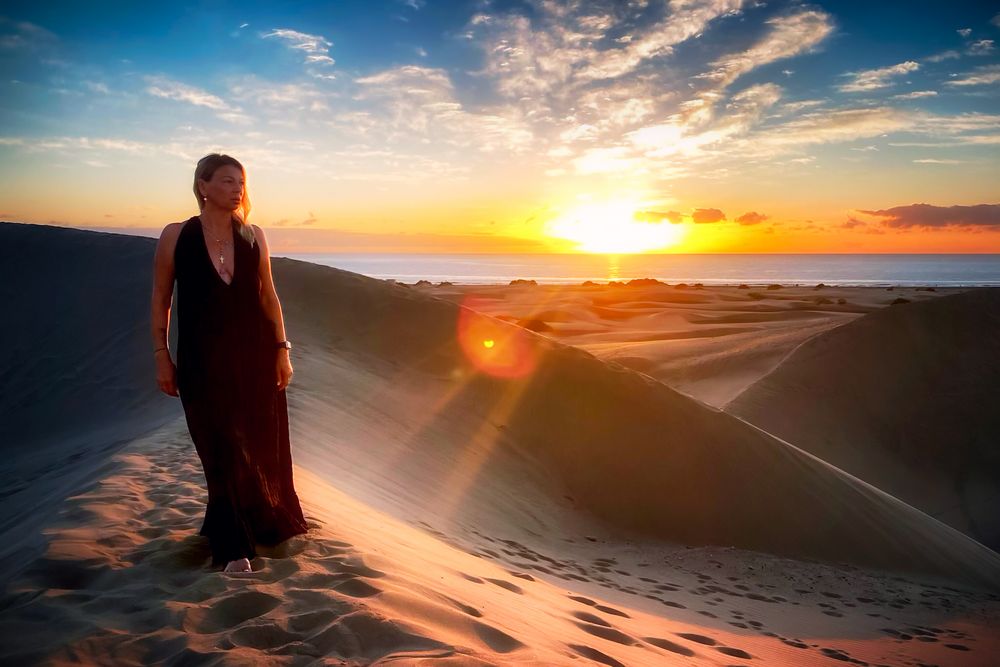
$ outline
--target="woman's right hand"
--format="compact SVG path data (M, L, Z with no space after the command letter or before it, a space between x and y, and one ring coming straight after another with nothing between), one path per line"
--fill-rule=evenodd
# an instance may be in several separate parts
M157 382L160 390L169 395L175 397L179 396L176 380L176 368L167 351L157 352Z

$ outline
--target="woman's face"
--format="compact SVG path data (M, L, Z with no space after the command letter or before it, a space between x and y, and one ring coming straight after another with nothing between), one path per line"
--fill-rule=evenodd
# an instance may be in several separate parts
M244 189L244 179L241 170L231 165L225 165L216 169L209 181L200 180L202 195L207 198L206 204L210 202L219 208L232 211L237 210L242 200Z

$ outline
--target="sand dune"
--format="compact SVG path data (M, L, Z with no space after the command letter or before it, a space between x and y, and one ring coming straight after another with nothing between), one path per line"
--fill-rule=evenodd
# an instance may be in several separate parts
M995 445L1000 439L1000 413L995 405L1000 387L1000 289L985 288L919 303L904 304L876 312L806 342L776 368L728 405L727 410L805 449L963 531L995 549L1000 548L1000 515L996 511L1000 490L1000 456Z
M59 458L50 473L30 478L19 457L8 458L5 478L23 482L5 500L0 538L38 544L38 549L9 552L0 611L3 661L106 662L113 653L115 663L245 661L303 664L581 664L773 664L979 664L999 649L998 556L956 531L778 439L624 367L419 291L328 268L277 258L273 267L290 337L295 341L295 379L289 390L295 479L312 531L254 559L255 578L239 581L208 570L208 546L197 533L206 499L201 473L177 403L165 421L156 411L152 375L124 382L138 410L153 415L136 434L114 416L77 423L75 437L98 463L90 468ZM114 271L124 238L92 232L81 246L70 229L0 225L0 242L16 233L43 247L49 239L80 249L112 274L112 284L149 283L154 242L146 241L146 267ZM79 381L67 376L67 393L43 391L51 376L27 375L20 389L38 397L24 432L58 444L46 415L58 415ZM139 320L127 369L147 363L147 289L104 303L100 316L109 322ZM106 329L62 326L36 332L27 331L49 347L74 341L84 359L108 347ZM18 276L27 292L43 272L39 264L25 261ZM44 520L10 512L8 503L35 508ZM78 294L93 303L106 287L94 284ZM25 322L34 311L30 294L23 296ZM75 361L62 360L55 376L67 375ZM70 284L83 284L86 276L69 273Z
M0 227L0 287L6 314L0 336L0 453L3 457L0 493L4 507L0 553L0 583L43 548L37 532L67 494L106 467L109 456L134 437L177 417L177 403L157 390L149 340L148 307L151 290L151 239L43 226L2 223Z
M702 288L654 285L420 286L419 290L512 322L532 322L531 329L544 332L547 337L587 350L602 359L612 360L652 376L685 393L720 408L775 367L796 347L819 333L884 307L900 296L917 302L962 289L944 287L933 293L910 288L893 289L842 287L785 287L774 291L763 287L711 286Z

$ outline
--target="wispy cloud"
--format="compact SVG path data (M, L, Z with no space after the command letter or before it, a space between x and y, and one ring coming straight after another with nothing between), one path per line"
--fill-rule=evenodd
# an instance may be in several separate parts
M970 72L953 79L944 82L946 86L974 86L994 84L1000 81L1000 65L996 64L977 67Z
M947 60L960 58L961 54L955 50L947 50L924 58L924 61L934 63L941 62Z
M893 96L894 99L918 99L937 96L938 95L937 91L929 90L924 90L922 91L915 91L907 93L899 94Z
M740 10L744 0L719 0L697 1L671 0L669 4L670 12L663 21L653 26L647 34L636 37L630 35L621 48L602 51L599 57L590 57L587 66L579 73L583 81L619 77L634 70L639 64L650 59L671 54L674 46L701 34L712 21ZM610 26L604 23L592 23L590 27L596 27L598 32Z
M336 63L329 54L329 50L334 44L322 36L305 33L290 29L281 28L262 35L263 38L274 38L286 44L289 48L304 52L305 56L304 63L312 65L332 66Z
M891 79L917 70L921 67L917 62L910 60L892 66L844 74L843 76L852 76L853 80L838 87L843 92L865 92L886 87L892 84Z
M830 14L815 10L800 12L771 19L765 23L772 28L766 36L750 48L744 51L724 56L711 63L712 70L696 77L709 80L715 84L716 89L725 88L741 76L763 65L808 52L819 44L832 32L834 28Z
M50 31L36 24L25 21L12 21L4 17L0 17L0 49L16 51L36 51L49 48L58 42L58 37Z
M148 76L144 78L148 84L146 92L157 97L179 101L216 110L226 110L228 105L219 97L201 89L191 86L160 76Z
M529 126L520 119L517 109L501 108L494 110L469 111L456 99L454 87L447 73L442 69L409 65L386 70L354 80L359 89L354 99L371 103L368 117L378 119L378 125L386 132L385 139L394 141L405 138L416 141L435 139L449 145L475 148L487 152L503 149L518 152L527 149L533 140L533 134Z

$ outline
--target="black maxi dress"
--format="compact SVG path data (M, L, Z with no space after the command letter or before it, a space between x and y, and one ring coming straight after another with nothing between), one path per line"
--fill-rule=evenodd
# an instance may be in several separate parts
M285 390L277 390L277 347L273 323L267 319L260 302L259 244L249 242L238 233L241 222L233 218L234 267L230 285L225 283L214 267L205 241L200 218L195 216L184 222L175 247L175 274L178 286L177 305L178 335L177 362L177 384L189 432L202 463L208 489L208 503L200 534L209 538L213 566L244 557L256 557L255 544L274 545L308 530L293 484Z

